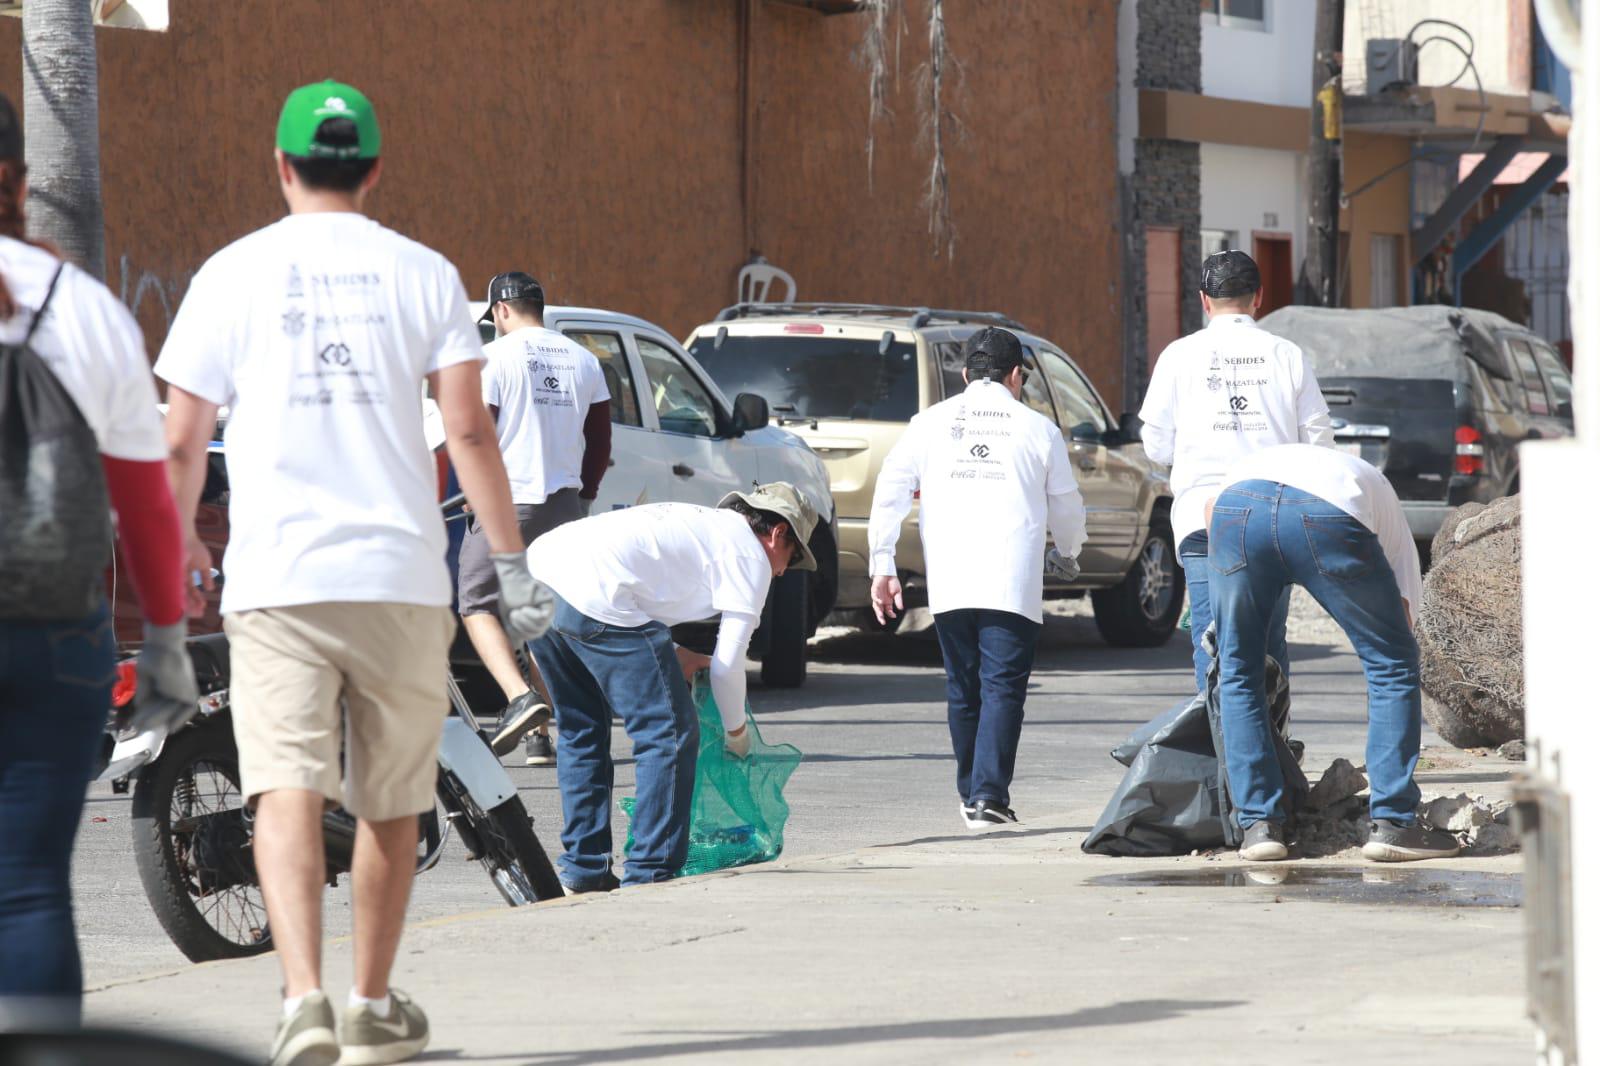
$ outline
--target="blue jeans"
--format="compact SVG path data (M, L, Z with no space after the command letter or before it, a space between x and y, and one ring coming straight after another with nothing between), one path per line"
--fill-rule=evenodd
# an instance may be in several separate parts
M71 905L70 862L89 777L109 711L116 644L105 606L80 621L58 623L0 621L0 1028L20 1017L54 1025L75 1025L81 1009L82 976Z
M555 705L560 744L557 774L563 802L563 854L559 861L563 882L575 890L597 887L611 870L612 842L610 823L614 766L611 754L611 718L617 713L634 745L636 784L632 847L627 856L623 884L635 884L669 880L685 862L699 737L698 718L667 627L656 622L635 628L611 626L586 616L558 597L553 624L530 648Z
M1024 715L1024 703L1041 625L1020 615L1000 610L964 609L941 612L933 617L947 672L948 720L957 767L957 787L964 804L982 799L1009 807L1011 783Z
M1395 578L1375 534L1337 507L1309 493L1269 481L1250 481L1231 486L1216 502L1211 529L1210 557L1212 596L1219 627L1220 699L1229 787L1241 829L1259 820L1282 821L1283 782L1272 742L1264 685L1263 656L1272 609L1287 586L1295 583L1307 589L1345 631L1363 665L1368 687L1367 772L1371 786L1370 815L1408 824L1414 820L1420 792L1412 777L1420 749L1421 711L1419 652Z
M1204 530L1186 535L1179 548L1180 562L1184 569L1190 604L1191 635L1197 692L1204 693L1210 658L1203 646L1203 635L1214 619L1209 586L1210 574L1208 564L1208 533ZM1270 623L1265 652L1277 661L1287 677L1289 670L1289 655L1286 631L1290 589L1286 588Z

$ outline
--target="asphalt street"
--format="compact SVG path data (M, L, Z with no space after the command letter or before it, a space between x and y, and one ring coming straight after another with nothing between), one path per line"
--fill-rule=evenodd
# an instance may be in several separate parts
M944 681L932 632L898 636L829 629L815 641L810 679L801 690L765 691L752 671L751 702L767 740L795 744L806 756L787 789L792 812L785 857L821 856L878 843L962 837L943 704ZM1042 638L1012 801L1024 822L1032 815L1065 816L1074 827L1088 828L1121 775L1105 752L1131 730L1181 698L1192 684L1185 633L1157 650L1110 649L1101 642L1083 604L1057 604ZM91 793L79 839L74 877L78 921L88 987L184 966L186 961L165 937L144 897L130 849L129 799L97 785ZM1319 769L1340 754L1362 762L1365 706L1359 666L1349 651L1328 643L1299 642L1292 646L1295 733L1307 743L1306 767ZM441 918L503 905L482 870L453 842L442 862L415 882L411 919ZM553 854L558 845L559 801L553 768L523 768L519 754L507 762L541 836ZM343 883L327 895L327 933L339 937L349 930L348 886ZM632 764L624 758L618 766L618 797L632 790ZM624 756L630 748L619 727L613 749ZM624 829L620 810L614 823L619 847ZM1424 744L1440 742L1429 732Z

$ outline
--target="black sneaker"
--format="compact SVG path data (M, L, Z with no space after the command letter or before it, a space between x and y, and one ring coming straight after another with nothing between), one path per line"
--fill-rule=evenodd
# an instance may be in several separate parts
M990 800L980 799L963 806L963 815L968 828L986 828L994 826L1016 824L1018 819L1014 811L1009 808Z
M1452 857L1460 853L1460 844L1454 835L1446 831L1429 828L1417 823L1406 825L1387 819L1373 819L1369 825L1369 837L1363 848L1363 856L1373 862L1400 862Z
M529 766L540 766L553 765L556 761L554 745L550 737L544 733L534 732L527 736L525 744L525 763Z
M1287 859L1289 853L1281 823L1262 820L1254 823L1247 827L1239 851L1239 856L1242 860L1254 862L1263 861L1278 861Z
M549 722L551 717L550 708L540 701L537 693L531 690L512 701L502 713L497 731L491 741L491 746L496 755L503 756L513 751L520 740L529 731Z
M621 887L621 883L614 873L608 871L598 880L583 886L576 886L563 882L563 887L567 895L576 895L596 893L607 893L617 890Z

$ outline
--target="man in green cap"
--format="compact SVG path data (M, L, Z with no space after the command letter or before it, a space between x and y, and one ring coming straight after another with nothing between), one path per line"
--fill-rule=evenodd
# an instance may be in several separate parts
M539 636L548 625L554 601L529 573L496 435L480 396L482 349L458 272L444 257L366 218L362 207L380 175L380 134L371 102L355 88L330 81L298 88L286 99L277 128L276 171L289 214L217 253L194 275L155 369L169 385L166 433L180 515L186 520L190 568L207 575L210 561L192 526L219 406L230 407L225 436L231 494L222 612L231 647L231 698L243 793L255 809L254 858L283 972L285 1004L271 1059L274 1066L324 1066L340 1060L351 1063L394 1063L419 1053L429 1040L426 1016L389 983L414 872L419 813L433 807L438 743L446 707L447 650L455 631L434 463L424 437L421 395L425 381L441 410L451 460L490 544L504 625L518 642ZM353 865L355 980L337 1037L332 1006L321 990L322 814L325 802L341 802L359 821Z

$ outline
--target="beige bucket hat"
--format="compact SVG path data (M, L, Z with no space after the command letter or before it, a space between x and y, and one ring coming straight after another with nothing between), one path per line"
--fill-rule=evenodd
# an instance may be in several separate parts
M817 509L791 484L783 481L757 486L751 493L733 492L722 498L717 505L720 509L728 507L736 500L742 501L752 508L776 514L788 523L800 547L803 559L791 565L791 569L817 571L817 561L809 546L808 541L818 522Z

